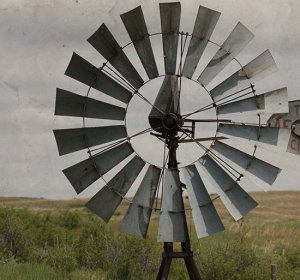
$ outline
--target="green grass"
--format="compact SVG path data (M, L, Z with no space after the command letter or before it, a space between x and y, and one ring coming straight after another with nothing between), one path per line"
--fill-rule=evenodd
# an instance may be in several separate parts
M53 201L42 199L16 198L1 198L0 203L0 259L0 279L130 279L155 279L160 263L162 244L156 242L156 233L158 213L154 213L147 240L131 237L121 233L116 230L128 206L127 201L118 208L118 213L108 225L104 223L97 217L82 207L86 200ZM278 266L278 280L300 280L300 243L299 192L283 192L279 193L254 194L255 199L259 201L260 206L240 222L233 222L219 202L215 203L221 215L227 231L202 239L198 240L193 229L191 241L195 259L203 280L207 279L212 280L226 279L239 280L263 280L270 279L270 265L275 262ZM185 267L182 260L174 260L170 272L170 279L188 279Z
M6 263L0 262L0 279L11 280L16 280L14 279L23 280L28 280L26 279L35 280L67 280L71 279L78 280L96 280L103 279L103 272L101 271L76 270L71 273L64 273L60 271L56 271L52 268L44 264L32 263L19 263L13 261Z
M0 263L0 279L14 280L15 279L36 279L53 280L60 279L58 280L68 279L67 276L62 276L61 273L57 273L52 269L43 264L18 263L12 261L8 263ZM43 278L39 278L37 277L42 277L40 276L43 275Z

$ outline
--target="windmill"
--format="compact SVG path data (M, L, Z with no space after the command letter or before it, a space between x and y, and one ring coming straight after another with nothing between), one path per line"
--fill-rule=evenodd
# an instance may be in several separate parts
M200 5L192 33L180 31L181 5L177 3L159 3L161 27L161 32L149 34L143 12L140 6L120 16L131 40L129 44L121 47L104 23L87 41L107 60L99 69L74 52L65 74L89 87L86 96L57 88L55 115L83 118L83 127L79 128L54 130L59 152L63 155L87 149L88 158L62 171L78 194L102 177L106 185L87 202L86 207L108 222L141 172L145 171L140 183L120 226L121 231L145 238L153 211L159 211L158 240L164 244L164 251L157 279L167 279L173 257L184 259L190 279L201 279L193 258L186 216L187 209L183 201L182 192L186 189L197 235L200 238L223 230L224 227L207 189L207 181L211 185L235 220L239 220L258 205L240 185L239 181L245 177L264 185L272 185L281 169L262 159L256 157L257 150L261 147L286 148L290 134L289 129L268 126L262 122L262 116L269 114L279 114L288 113L288 100L286 88L275 89L265 93L257 93L254 82L276 71L276 65L271 53L267 50L243 66L236 57L246 46L254 36L240 21L221 45L210 40L212 34L220 16L218 12ZM97 119L119 121L125 121L128 106L135 95L151 107L147 115L150 127L130 136L125 124L94 127L86 126L86 119ZM147 133L151 134L152 138L161 141L164 147L163 166L152 165L140 157L131 144L131 140ZM181 97L190 93L182 87L182 79L195 83L211 97L211 102L188 113L182 113ZM181 167L177 157L177 148L189 143L203 150L204 154L196 161ZM155 35L162 38L164 73L159 73L151 41ZM153 103L143 95L140 91L148 82L162 77L162 82ZM194 77L199 62L210 43L218 47L214 55L200 75ZM239 64L239 69L222 82L210 89L208 85L232 62ZM144 80L124 51L129 46L133 46L149 80ZM216 123L216 133L208 137L196 137L198 123ZM99 97L106 95L119 101L123 106L114 105L89 96L90 88L99 91ZM251 146L252 153L248 153L225 141L231 138ZM126 165L107 182L103 177L107 172L112 172L118 164L128 158ZM214 109L217 118L211 119L204 118L192 119L193 115ZM256 122L248 123L233 121L232 116L255 116ZM181 242L181 252L174 251L173 242ZM157 196L160 191L162 201L157 205Z

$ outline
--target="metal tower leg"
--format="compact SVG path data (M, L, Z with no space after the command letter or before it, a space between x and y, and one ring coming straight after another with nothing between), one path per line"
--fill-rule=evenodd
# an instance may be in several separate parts
M201 280L200 273L199 275L198 269L193 258L193 252L191 251L190 244L189 236L187 236L187 241L183 243L181 243L181 247L183 252L186 252L187 256L188 257L184 258L185 263L189 276L190 279L195 280Z
M165 242L164 245L164 251L162 254L162 259L159 271L156 279L159 280L166 280L168 277L172 260L172 259L170 256L170 255L173 251L173 243L167 242Z
M164 280L168 279L168 275L170 270L171 263L173 258L183 258L189 275L190 280L201 280L201 278L196 265L193 258L193 253L191 250L190 241L186 217L184 212L184 230L186 238L186 241L181 243L181 252L173 252L173 243L169 242L164 242L164 251L162 254L162 259L159 271L156 280ZM176 150L178 146L176 135L177 133L169 135L171 139L169 142L168 148L170 149L170 153L168 165L169 168L177 168L178 164L176 158ZM184 209L184 204L182 196L181 198L182 209Z
M190 280L201 280L201 278L194 260L193 257L193 253L190 249L190 242L188 238L188 241L181 243L181 252L174 252L173 249L173 243L165 242L164 245L164 251L162 254L162 259L159 271L156 279L159 280L164 280L168 279L171 263L173 258L180 258L184 259L187 270Z

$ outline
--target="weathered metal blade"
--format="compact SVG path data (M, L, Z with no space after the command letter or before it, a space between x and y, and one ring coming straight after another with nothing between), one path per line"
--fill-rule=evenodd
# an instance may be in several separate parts
M240 70L236 72L217 86L210 91L211 94L215 101L217 101L224 97L228 96L232 89L237 90L245 88L249 86L251 81L261 79L277 70L276 64L269 50L267 50L250 62Z
M180 113L179 95L178 84L178 77L174 75L166 75L164 79L163 83L158 93L154 103L154 106L150 112L149 117L149 122L152 128L157 131L161 131L163 126L162 121L163 116L162 112L166 114L171 113ZM157 107L160 111L156 110ZM161 129L154 129L159 128Z
M100 217L106 222L111 218L117 208L137 177L146 163L143 160L137 156L136 156L120 171L94 196L89 200L85 206Z
M235 138L239 140L242 138L249 141L255 141L255 142L267 144L275 146L279 148L286 149L290 133L289 129L280 128L272 127L262 127L249 125L229 124L220 124L218 130L219 133L226 135L230 135L233 139Z
M187 190L189 196L189 200L192 208L192 213L197 234L198 238L201 238L220 231L224 230L224 227L208 193L198 172L195 165L190 165L182 169L185 179Z
M243 67L243 71L245 74L249 79L254 79L255 77L255 80L261 79L268 75L277 71L278 71L278 69L274 60L274 59L269 50L267 50L253 60Z
M93 65L74 52L71 60L66 70L65 75L66 75L76 80L85 84L90 87L94 88L110 96L127 104L130 100L132 96L132 93L106 75L101 71Z
M220 198L227 209L234 219L237 220L241 219L244 216L250 211L257 206L256 201L252 198L225 172L209 155L205 155L204 157L199 160L201 167L205 172L210 182L220 196Z
M159 3L160 10L161 26L162 33L163 51L164 56L165 72L167 75L171 75L175 74L176 70L176 66L178 43L179 31L180 21L181 7L180 2L176 2L172 3Z
M63 155L84 149L116 140L127 137L126 129L124 125L118 125L116 126L90 127L82 128L67 129L63 129L53 130L56 140L59 152L59 155Z
M220 48L211 60L199 77L198 80L202 85L207 86L232 60L234 58L239 54L248 43L252 40L254 36L243 24L239 22L224 42Z
M183 206L181 190L180 186L179 171L172 169L166 169L165 172L161 209L159 220L158 237L158 241L163 242L183 242L186 240L185 231L185 223L184 206Z
M266 183L270 185L275 181L277 177L281 170L281 169L266 162L244 152L230 146L224 143L217 141L214 145L212 151L216 151L242 168L246 170L245 171L250 173L257 177Z
M182 75L189 78L192 78L199 61L207 45L209 39L217 23L221 13L207 8L200 5L198 12L193 31L191 40L188 49L186 57L183 68Z
M148 31L141 6L140 6L128 12L121 15L121 18L132 41L139 57L147 74L150 80L158 76L158 72L150 40Z
M145 238L146 236L149 224L156 192L158 185L161 169L152 165L150 165L133 199L132 203L129 207L121 225L119 230L129 233L129 234L139 236Z
M127 142L102 153L98 155L89 158L63 170L63 172L70 182L77 193L81 192L107 172L128 156L134 152L130 144Z
M225 104L217 107L218 113L219 115L228 114L265 114L284 113L288 113L289 109L288 104L288 99L287 88L285 87L268 92L248 98Z
M125 109L121 107L100 101L84 96L78 95L72 92L57 88L56 100L55 111L55 115L67 116L92 118L101 119L120 120L124 120L125 116Z
M88 40L88 41L104 58L108 60L111 65L122 75L127 79L130 84L136 88L138 88L142 86L144 82L143 80L126 55L105 24L102 24L99 28Z

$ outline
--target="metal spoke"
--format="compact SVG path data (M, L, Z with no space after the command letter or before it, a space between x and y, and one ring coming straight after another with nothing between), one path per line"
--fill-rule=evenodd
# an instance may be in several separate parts
M228 119L185 119L185 122L232 122L232 120Z
M184 139L179 141L179 143L187 143L194 142L194 139L198 142L201 141L208 141L223 140L228 139L227 137L221 136L219 137L208 137L198 138L184 140Z
M130 89L134 91L133 94L133 95L135 94L140 97L140 98L146 102L151 106L157 110L162 114L166 114L163 112L158 108L154 105L145 97L135 88L125 79L120 75L113 69L107 65L106 66L107 68L114 73L117 77L116 77L112 75L108 72L103 69L102 70L115 79L120 83L124 85L125 86L129 87Z
M221 106L225 104L229 103L235 100L245 96L253 93L253 91L249 91L251 92L247 92L239 96L229 100L223 102L218 104L217 106ZM217 101L218 102L221 100Z
M194 142L207 153L209 153L212 157L213 158L231 174L237 179L240 179L243 175L240 173L234 168L225 161L223 160L209 149L205 147L205 146L200 143L194 138L183 130L179 125L178 127L179 129L190 138ZM228 167L236 173L239 175L237 176L231 171L227 168Z
M245 88L222 98L215 102L213 102L197 110L187 114L183 115L183 119L185 119L190 116L194 114L208 110L225 104L252 93L254 94L255 93L254 86L252 85L250 86ZM216 103L233 96L246 90L248 89L251 89L251 91L244 94L221 103L217 104Z
M201 112L208 110L209 110L216 107L216 105L213 105L216 103L212 103L207 105L203 107L202 107L199 109L190 113L183 115L182 116L183 118L182 119L184 120L190 116L195 114Z
M168 136L165 136L164 147L163 157L163 161L161 175L158 182L158 186L156 194L156 201L154 210L160 210L160 208L158 208L158 198L160 186L161 183L162 185L161 187L163 191L163 185L164 177L166 166L169 156L170 149L166 157L166 137ZM162 200L162 197L161 198ZM161 205L160 206L161 208Z
M97 153L93 155L98 155L120 144L133 138L144 134L149 132L153 131L153 128L147 128L137 133L127 137L123 139L107 145L99 148L93 149L89 149L88 153L90 154L95 151L100 150L102 150Z
M129 136L127 139L129 140L137 136L139 136L148 132L152 131L154 129L150 128L146 128L148 129L144 129L144 130L132 135L133 136Z
M182 31L180 34L181 50L180 60L178 69L178 73L177 76L179 76L179 87L178 102L176 111L177 113L180 106L180 97L181 93L182 77L182 71L183 67L182 63L183 55L186 45L188 34L186 33L185 35ZM184 41L183 43L183 36L185 36Z

